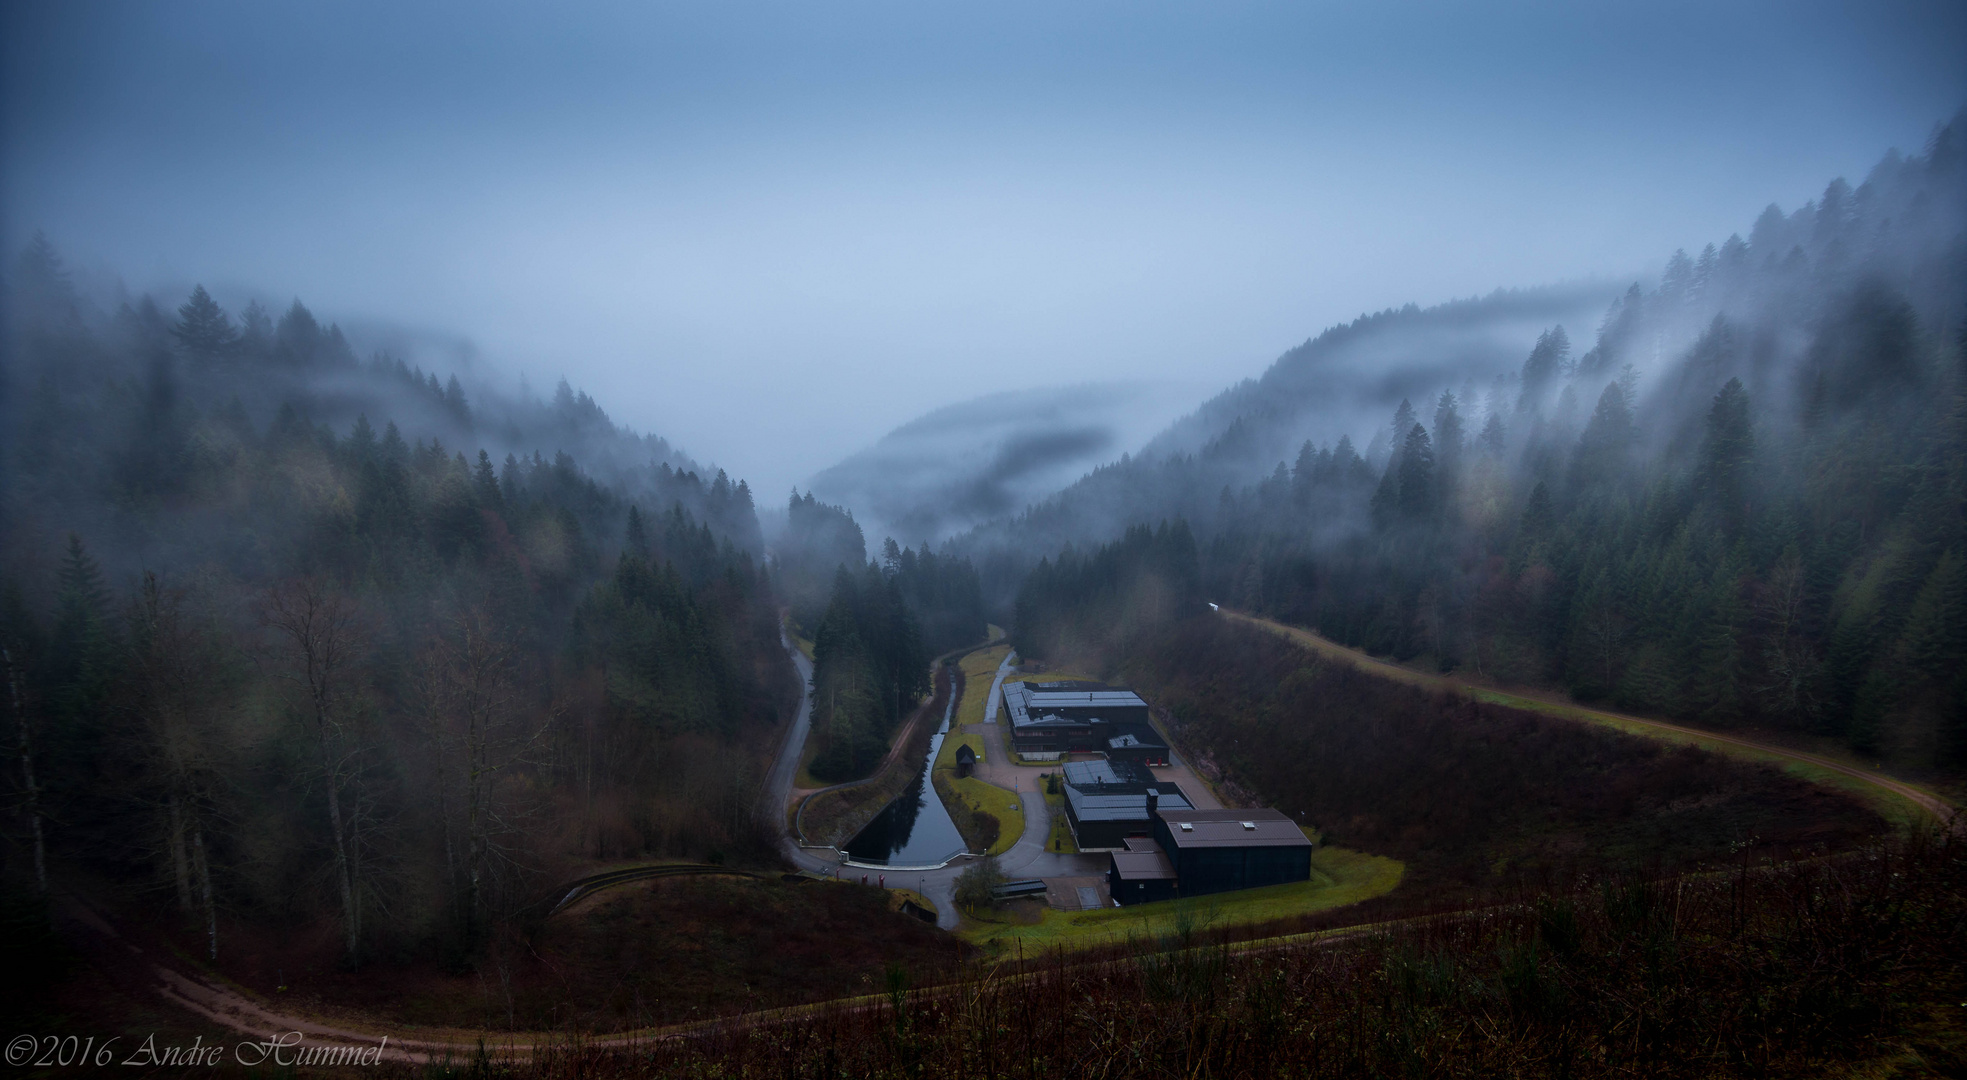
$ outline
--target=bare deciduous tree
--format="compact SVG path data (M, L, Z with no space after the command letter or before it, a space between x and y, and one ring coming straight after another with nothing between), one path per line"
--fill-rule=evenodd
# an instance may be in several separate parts
M130 693L126 701L148 742L150 778L160 802L165 843L180 910L203 914L210 959L217 959L218 938L209 833L218 820L218 790L223 769L222 718L233 703L223 641L211 625L186 610L186 592L162 586L155 574L146 573L130 614Z
M46 868L43 814L33 760L31 732L26 710L21 697L19 676L11 649L0 646L0 661L6 668L10 704L15 717L23 787L23 813L29 822L37 889L44 898L48 892Z
M477 943L485 929L489 890L494 878L511 865L503 838L519 831L519 809L500 799L499 783L509 769L533 762L556 718L552 709L529 708L521 691L522 663L514 643L486 610L471 606L454 617L443 631L433 635L421 653L417 676L428 736L433 746L447 857L454 882L463 892L460 905L465 941Z
M366 635L357 607L347 596L315 577L290 580L265 592L261 607L262 622L276 633L276 669L301 695L301 715L313 738L318 755L316 767L325 790L332 843L336 888L341 907L346 956L351 965L359 960L362 936L359 813L344 811L343 799L366 748L353 729L358 658Z

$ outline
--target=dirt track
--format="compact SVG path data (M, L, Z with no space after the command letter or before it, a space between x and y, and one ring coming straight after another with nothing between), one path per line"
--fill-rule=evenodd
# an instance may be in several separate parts
M1890 776L1824 756L1707 730L1576 705L1553 696L1521 691L1508 691L1475 686L1457 679L1420 672L1376 659L1305 629L1222 608L1221 615L1278 634L1323 655L1344 660L1366 670L1417 686L1445 689L1487 700L1547 713L1553 710L1579 719L1622 727L1633 726L1696 741L1722 744L1831 771L1887 792L1913 805L1940 822L1953 822L1955 829L1967 828L1967 823L1956 816L1957 808L1938 796Z
M129 952L133 962L149 970L161 997L211 1022L256 1041L290 1038L289 1047L377 1047L381 1060L417 1063L435 1060L468 1060L480 1053L506 1060L527 1060L536 1047L563 1043L565 1036L527 1032L504 1033L437 1030L390 1031L383 1025L358 1029L276 1011L219 980L184 971L122 939L110 925L78 902L70 908L70 915ZM1954 807L1941 798L1891 777L1822 756L1664 722L1586 708L1526 694L1474 687L1456 680L1417 672L1365 656L1306 630L1225 610L1222 614L1282 635L1308 648L1413 685L1442 688L1543 711L1555 708L1584 720L1652 728L1673 737L1726 744L1840 773L1895 795L1943 821L1957 821ZM731 1026L783 1023L821 1010L869 1008L868 1000L854 999L769 1010L740 1016L581 1040L591 1047L627 1047ZM1364 927L1244 943L1240 949L1280 948L1347 938L1366 931Z

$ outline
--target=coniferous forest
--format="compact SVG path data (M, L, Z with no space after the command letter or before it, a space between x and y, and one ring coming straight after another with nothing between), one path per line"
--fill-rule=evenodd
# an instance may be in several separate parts
M1080 11L1000 34L923 7L856 25L853 4L772 21L713 9L441 20L415 64L419 11L379 36L346 17L254 12L236 41L201 12L134 3L112 33L53 7L0 14L0 647L0 1020L10 1067L47 1037L252 1046L290 1031L314 1050L374 1050L374 1075L586 1078L1967 1076L1967 431L1967 112L1850 182L1851 120L1827 112L1746 130L1767 100L1715 104L1713 73L1692 64L1645 109L1497 127L1487 114L1546 107L1554 69L1602 111L1595 41L1686 60L1686 15L1565 13L1541 59L1498 83L1480 35L1523 36L1504 12L1430 11L1427 32L1255 9L1205 17L1126 6L1128 57L1066 49ZM1797 11L1779 64L1737 33L1767 87L1790 87L1815 47L1852 117L1879 118L1967 85L1967 66L1911 39L1914 5L1886 17ZM1276 352L1367 295L1465 298L1372 311ZM289 112L200 157L257 93ZM1723 131L1747 161L1687 174ZM1871 87L1880 57L1903 54L1905 86Z
M1967 752L1967 367L1967 231L1967 161L1958 120L1919 157L1887 156L1857 188L1840 180L1793 214L1769 208L1749 230L1691 256L1676 252L1652 289L1634 285L1611 304L1588 347L1575 346L1564 326L1548 326L1517 370L1453 383L1403 401L1362 450L1347 434L1290 442L1302 404L1316 398L1320 356L1364 332L1424 317L1395 311L1334 330L1283 359L1255 386L1233 390L1199 415L1232 416L1200 451L1121 461L969 543L996 591L1014 590L1035 559L1004 538L1097 543L1108 521L1182 519L1195 529L1206 598L1306 626L1373 653L1510 684L1557 687L1585 701L1722 728L1758 728L1825 740L1917 772L1958 771Z
M765 740L798 699L747 488L613 427L589 398L561 385L555 400L481 398L383 355L357 360L336 326L322 327L299 301L276 323L252 306L236 322L200 289L168 315L147 297L106 313L72 287L56 251L37 239L8 276L12 332L7 389L21 404L4 435L7 515L0 620L23 777L9 784L35 864L75 865L198 922L206 953L222 953L229 924L303 927L333 919L348 964L425 955L472 965L569 860L648 855L757 858L774 840L756 811ZM600 464L592 470L564 447L585 447Z

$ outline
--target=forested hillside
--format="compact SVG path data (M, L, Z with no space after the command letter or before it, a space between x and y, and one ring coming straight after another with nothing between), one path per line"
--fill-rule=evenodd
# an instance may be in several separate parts
M1234 805L1272 805L1337 843L1401 859L1409 868L1394 902L1445 901L1642 865L1657 871L1720 859L1749 846L1766 855L1845 848L1883 830L1883 820L1848 796L1784 774L1777 768L1408 686L1312 655L1284 639L1211 612L1202 598L1199 555L1184 523L1133 527L1112 544L1042 562L1020 591L1014 635L1021 653L1122 680L1152 701L1186 755Z
M794 492L788 503L785 529L772 542L773 576L796 624L809 636L816 633L838 591L839 570L858 571L868 564L868 547L863 530L849 510ZM878 573L896 584L899 603L906 608L930 656L981 641L987 632L978 574L968 559L945 551L939 556L925 541L920 550L902 547L890 536L882 542Z
M7 725L23 766L5 772L14 848L61 874L95 874L112 901L156 907L219 953L235 928L303 935L332 923L344 964L425 956L467 966L500 949L513 914L576 860L650 854L720 857L771 851L754 792L777 725L796 696L746 485L703 475L660 441L626 434L563 383L554 403L482 399L383 355L359 361L342 335L296 302L276 326L250 307L238 326L201 288L168 316L147 297L108 315L71 286L52 247L37 239L9 274L0 515L0 629L10 693ZM596 452L594 469L567 448Z
M1910 769L1957 769L1967 757L1967 406L1963 406L1963 301L1967 301L1967 183L1956 121L1920 157L1887 156L1856 189L1841 180L1793 214L1769 208L1750 230L1689 256L1676 252L1654 288L1632 287L1610 307L1589 347L1575 347L1563 325L1546 326L1516 372L1473 386L1447 373L1376 426L1365 454L1340 430L1306 442L1262 476L1225 484L1210 447L1275 440L1294 395L1316 395L1319 384L1280 360L1273 403L1238 414L1203 451L1118 464L1006 527L1041 539L1107 519L1153 521L1183 513L1197 529L1208 596L1314 627L1350 645L1506 681L1562 685L1580 697L1717 726L1755 725L1832 738ZM995 548L976 538L986 575L1016 575L1042 549Z
M1403 398L1443 384L1476 389L1519 365L1523 346L1550 324L1591 319L1618 290L1606 285L1585 283L1558 288L1509 290L1423 309L1413 304L1368 315L1326 331L1281 355L1262 375L1227 389L1155 435L1139 452L1098 467L1060 491L956 538L957 547L978 559L989 597L1005 602L1040 554L1109 539L1130 524L1182 517L1205 531L1212 525L1222 489L1267 473L1280 456L1290 456L1306 437L1330 439L1349 431L1366 432L1360 417L1380 415ZM1375 462L1385 461L1384 440L1365 435L1364 452Z
M897 723L929 689L928 657L923 648L919 625L904 603L898 581L870 563L855 571L843 566L836 573L833 594L814 634L813 731L819 747L809 767L814 776L830 781L842 781L866 776L886 752Z

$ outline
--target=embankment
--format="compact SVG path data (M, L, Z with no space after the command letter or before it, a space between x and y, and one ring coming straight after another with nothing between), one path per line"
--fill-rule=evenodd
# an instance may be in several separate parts
M809 795L794 810L794 835L802 844L842 846L863 828L890 802L904 792L920 775L922 763L952 693L960 693L960 673L953 665L939 664L934 678L935 693L910 715L891 749L875 772L866 778L829 787Z

